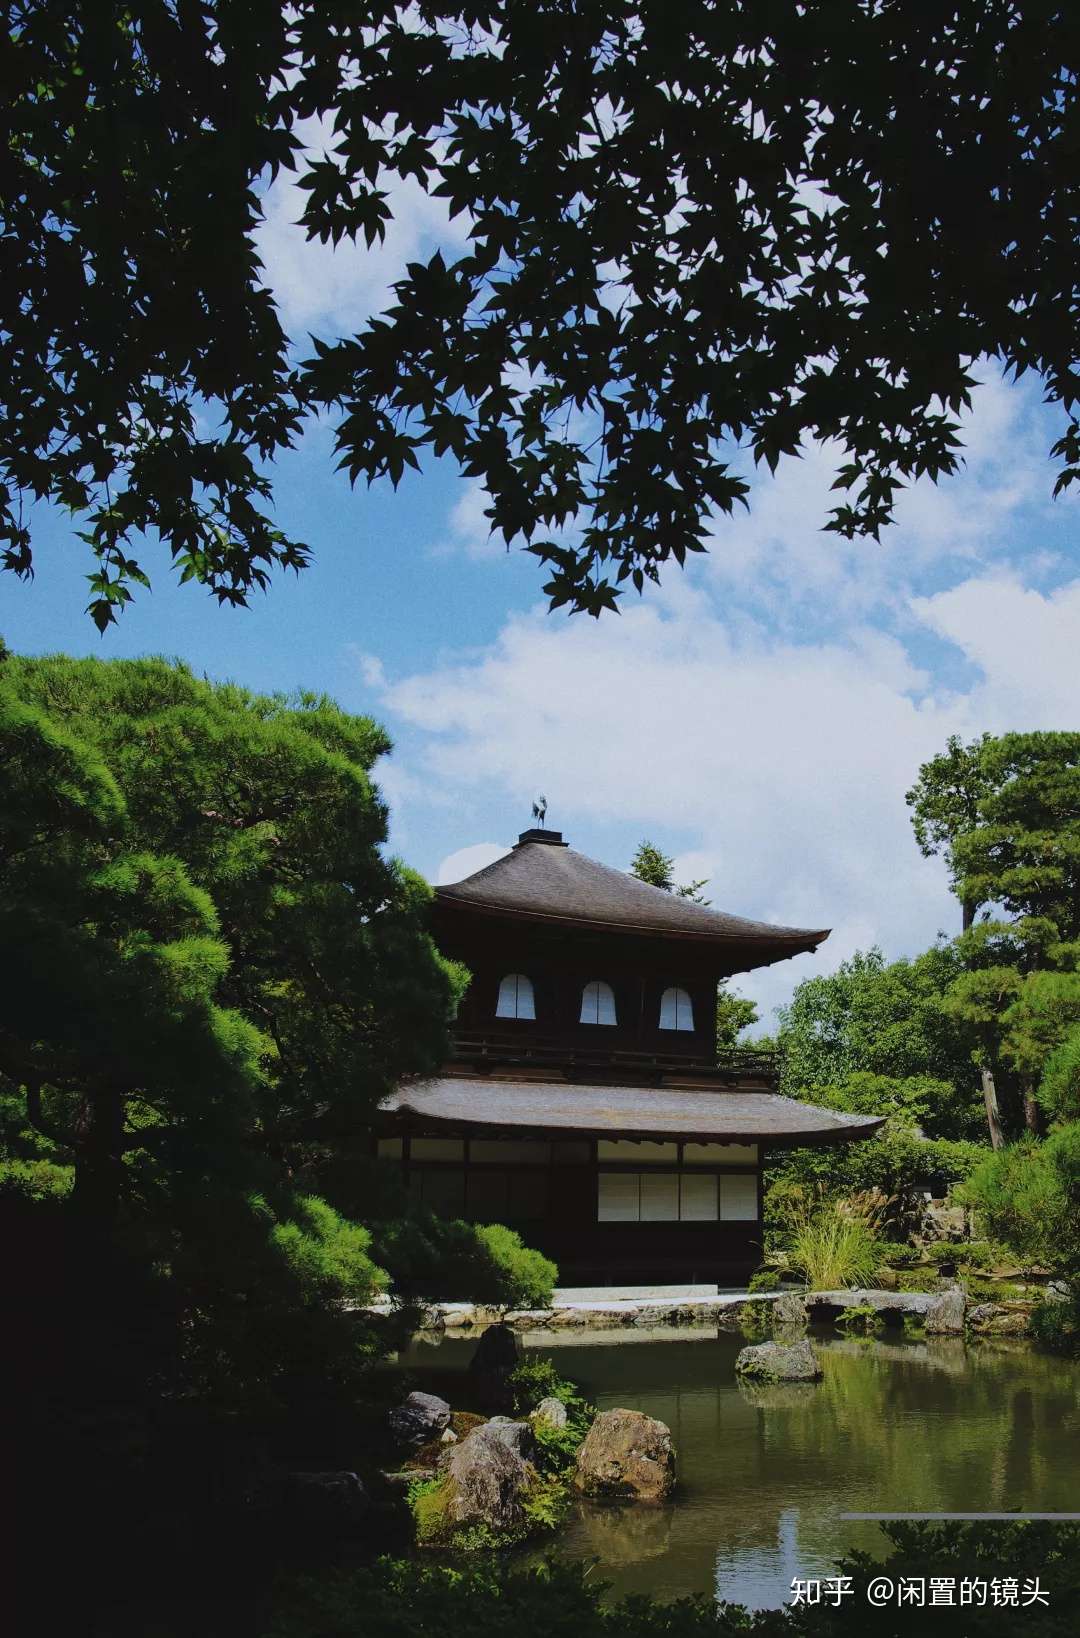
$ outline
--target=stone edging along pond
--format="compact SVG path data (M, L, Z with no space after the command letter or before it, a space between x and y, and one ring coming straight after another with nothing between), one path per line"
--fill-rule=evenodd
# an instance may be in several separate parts
M900 1324L906 1314L936 1333L1026 1337L1034 1301L972 1302L956 1287L938 1292L899 1292L876 1289L846 1289L829 1292L736 1294L693 1297L636 1299L632 1298L557 1303L550 1308L509 1311L461 1302L427 1305L420 1313L418 1331L469 1335L500 1323L519 1333L612 1330L647 1330L712 1326L722 1330L762 1329L771 1321L771 1304L793 1295L803 1298L811 1320L831 1320L849 1309L872 1310L886 1323ZM371 1312L390 1312L389 1305L379 1303Z

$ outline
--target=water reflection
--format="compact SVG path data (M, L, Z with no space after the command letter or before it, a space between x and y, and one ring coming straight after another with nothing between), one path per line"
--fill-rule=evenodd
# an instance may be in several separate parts
M1080 1462L1080 1370L1069 1362L1033 1352L1023 1344L966 1344L954 1338L868 1342L830 1337L819 1342L825 1378L818 1385L739 1386L733 1364L742 1340L731 1336L627 1343L604 1334L604 1346L562 1343L555 1355L561 1373L578 1379L601 1408L624 1406L643 1410L670 1425L681 1462L678 1500L666 1508L608 1508L580 1505L556 1545L565 1556L599 1558L596 1574L620 1592L647 1592L667 1599L697 1592L759 1607L784 1603L793 1577L829 1573L839 1555L853 1546L875 1553L884 1545L876 1525L840 1522L841 1511L1007 1509L1076 1510L1078 1503L1076 1476ZM413 1349L407 1362L414 1370L463 1368L473 1345L448 1339L437 1349Z

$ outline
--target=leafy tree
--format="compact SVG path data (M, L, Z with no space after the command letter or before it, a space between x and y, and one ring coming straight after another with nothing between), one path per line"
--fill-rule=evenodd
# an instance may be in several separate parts
M434 1068L446 1051L448 1015L465 976L437 955L425 930L426 885L380 852L387 818L370 771L389 744L381 729L319 697L272 698L205 681L164 660L107 661L0 658L0 920L0 1076L10 1157L0 1193L20 1238L54 1237L37 1289L65 1313L70 1330L56 1359L89 1359L80 1392L101 1381L128 1403L165 1388L205 1402L223 1393L252 1408L310 1394L313 1371L323 1394L350 1386L375 1350L362 1322L341 1312L340 1298L366 1299L387 1281L370 1254L371 1236L294 1175L304 1145L358 1129L404 1072Z
M716 1010L718 1048L735 1047L742 1031L758 1022L760 1017L756 1004L750 999L730 991L727 986L727 981L722 981L718 988ZM753 1046L768 1050L767 1043L754 1041Z
M1056 0L955 0L934 8L836 0L697 8L683 14L612 0L570 10L559 0L461 5L342 7L274 0L45 4L8 6L2 170L4 274L0 299L0 529L7 568L28 575L34 559L25 499L48 497L75 512L94 558L90 611L103 628L146 576L134 543L157 534L179 573L239 602L277 566L302 567L309 551L272 522L266 464L295 440L308 414L334 413L341 463L353 479L397 481L426 454L447 454L488 489L492 529L541 559L552 603L597 614L703 545L711 514L744 502L749 485L729 453L739 445L772 468L813 439L834 439L842 453L837 484L848 492L825 526L845 536L880 533L904 482L955 470L959 411L971 400L971 361L987 355L1018 374L1034 369L1064 412L1058 490L1080 477L1073 342L1077 18ZM405 178L467 221L465 254L410 263L388 309L353 337L316 340L299 359L261 282L254 237L266 184L282 169L297 169L308 236L376 244L393 215L392 187ZM303 123L315 119L328 137L301 156Z
M638 879L695 903L708 904L700 890L707 884L707 878L676 886L674 876L674 860L649 841L644 839L639 845L629 872ZM760 1020L756 1004L739 994L730 992L725 979L718 985L716 1007L716 1027L718 1050L734 1047L741 1032Z
M952 945L940 944L913 959L887 963L879 949L857 953L831 975L806 979L796 987L789 1005L781 1010L778 1043L784 1055L781 1089L788 1095L832 1103L837 1107L888 1115L904 1112L932 1137L973 1137L977 1122L971 1058L973 1039L970 1029L949 1015L945 1000L961 968L960 956Z
M641 881L696 903L708 904L699 890L707 884L707 879L700 879L687 884L676 885L674 878L674 859L665 854L648 840L643 840L639 845L631 865L629 873Z
M186 667L157 660L114 662L6 658L0 664L0 747L5 773L0 812L0 945L9 977L0 1000L0 1072L25 1090L28 1123L71 1153L76 1192L109 1218L136 1184L132 1155L175 1160L185 1146L230 1138L272 1150L313 1131L361 1122L404 1072L433 1068L444 1055L448 1014L463 975L438 957L423 926L429 892L420 879L380 853L387 817L369 773L390 742L371 720L349 716L324 697L268 698L196 679Z
M912 824L918 846L926 858L944 852L954 891L957 887L957 868L952 854L958 838L978 824L980 800L990 789L981 754L991 736L985 732L980 738L965 746L957 735L949 736L946 750L922 765L916 783L906 794L905 800L912 811ZM962 897L962 930L966 932L973 922L980 903L969 897Z
M955 1015L980 1030L983 1065L1004 1062L1016 1076L1022 1092L1025 1122L1032 1131L1039 1127L1038 1084L1051 1056L1080 1022L1080 733L1033 733L986 738L978 751L984 788L978 802L976 822L957 832L951 844L952 871L961 902L998 905L1005 914L970 927L958 946L968 970L954 983L950 1004ZM1060 1080L1047 1098L1054 1109L1060 1097Z

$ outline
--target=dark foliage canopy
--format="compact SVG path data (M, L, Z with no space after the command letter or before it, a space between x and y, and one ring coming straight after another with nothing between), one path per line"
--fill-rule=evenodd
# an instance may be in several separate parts
M703 544L711 513L730 512L748 493L740 449L772 467L814 438L838 441L842 498L824 527L846 536L879 534L902 483L958 464L956 414L969 400L974 359L1037 372L1064 413L1057 489L1080 477L1076 342L1080 13L1054 0L953 0L931 7L867 0L740 0L706 6L634 0L518 0L390 6L279 0L9 0L4 9L5 142L0 147L0 541L5 567L25 576L34 562L25 502L45 496L71 508L94 555L90 611L103 628L145 577L135 543L159 535L178 572L239 603L278 566L302 567L309 551L272 521L268 465L316 411L334 414L341 463L354 480L398 479L425 454L448 454L488 489L493 530L538 555L553 604L597 613ZM299 169L309 236L376 243L393 213L395 184L411 177L470 224L466 254L410 264L389 309L352 338L288 339L261 277L253 240L265 188L282 167ZM301 139L315 119L332 135L308 153Z

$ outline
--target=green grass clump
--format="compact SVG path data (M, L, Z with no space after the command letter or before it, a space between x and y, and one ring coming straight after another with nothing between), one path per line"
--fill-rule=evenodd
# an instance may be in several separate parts
M845 1200L824 1199L812 1207L803 1207L795 1216L790 1255L791 1266L802 1272L810 1291L824 1291L849 1287L874 1285L881 1262L880 1241L875 1237L881 1208L863 1196Z
M748 1283L748 1291L752 1293L768 1292L778 1290L780 1283L779 1273L774 1269L768 1268L759 1270L752 1275Z

